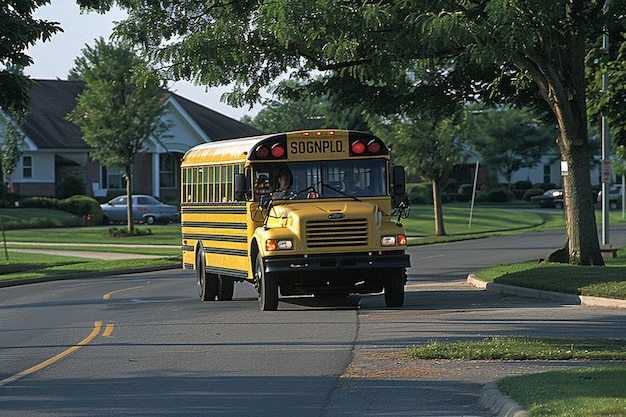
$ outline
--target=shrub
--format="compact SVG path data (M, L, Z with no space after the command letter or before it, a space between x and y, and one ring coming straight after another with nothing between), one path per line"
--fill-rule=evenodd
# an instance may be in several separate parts
M407 189L408 193L407 193L409 200L410 204L433 204L432 193L432 187L431 183L420 183L418 184L410 184Z
M543 194L544 192L544 190L540 188L531 188L525 192L522 198L523 200L530 201L531 197Z
M514 183L514 188L520 190L528 190L534 187L533 186L531 182L532 181L524 180L522 181L518 181Z
M58 199L64 199L76 195L86 195L86 187L83 179L77 176L68 176L63 178L62 178L56 188L56 195Z
M480 192L482 198L478 201L491 202L495 202L499 203L511 201L513 198L513 194L504 187L490 189Z
M95 224L101 224L103 219L101 207L97 201L91 197L80 195L77 195L61 200L55 198L43 197L28 197L20 201L20 207L27 208L38 208L60 210L68 212L73 214L87 222Z

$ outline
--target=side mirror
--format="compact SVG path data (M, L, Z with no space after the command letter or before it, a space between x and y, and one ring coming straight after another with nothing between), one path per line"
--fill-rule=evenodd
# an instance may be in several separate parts
M235 201L241 201L245 200L245 197L247 189L246 182L246 178L244 174L240 173L236 173L234 176L235 196Z
M405 170L403 166L394 166L392 174L393 174L393 196L404 196L405 194L406 183L405 174Z

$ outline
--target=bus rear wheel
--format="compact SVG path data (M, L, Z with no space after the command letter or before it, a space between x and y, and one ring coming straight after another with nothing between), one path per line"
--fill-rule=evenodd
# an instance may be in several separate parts
M204 249L200 248L197 253L196 263L197 281L198 292L201 301L212 301L216 299L218 286L217 275L206 272L206 263Z
M217 281L217 299L220 301L228 301L232 300L234 292L234 284L235 280L231 277L226 276L219 274Z
M265 272L265 268L262 256L259 253L256 258L255 265L254 285L257 291L257 295L261 311L275 311L278 307L278 283L275 274Z
M404 302L404 297L405 273L405 269L395 269L389 272L389 274L385 280L384 287L384 296L387 307L401 307Z

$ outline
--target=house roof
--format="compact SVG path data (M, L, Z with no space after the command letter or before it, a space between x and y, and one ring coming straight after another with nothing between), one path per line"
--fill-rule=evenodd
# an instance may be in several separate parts
M66 120L66 116L76 105L76 96L84 90L84 82L80 81L52 80L35 80L36 84L31 89L30 93L31 103L24 130L26 134L38 148L67 149L92 149L82 139L81 131L76 125ZM262 133L254 128L210 109L174 93L168 93L173 97L210 140L218 140L257 135Z

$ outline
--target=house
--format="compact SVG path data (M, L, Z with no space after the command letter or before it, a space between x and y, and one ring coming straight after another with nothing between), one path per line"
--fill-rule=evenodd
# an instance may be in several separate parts
M90 157L94 149L83 141L80 129L66 119L66 115L75 107L77 95L81 93L86 85L80 81L48 80L35 80L36 84L30 91L31 103L23 131L25 138L22 155L16 169L11 175L13 190L22 196L55 196L56 184L66 176L77 176L84 179L88 195L104 200L107 196L124 194L125 184L119 169L105 167ZM133 189L135 193L144 193L171 200L179 199L179 161L183 154L193 146L207 142L232 138L258 135L262 133L254 128L205 107L172 92L167 92L164 103L166 110L164 117L172 127L159 143L151 143L145 151L138 155L134 166ZM2 123L0 123L0 142L2 139Z

